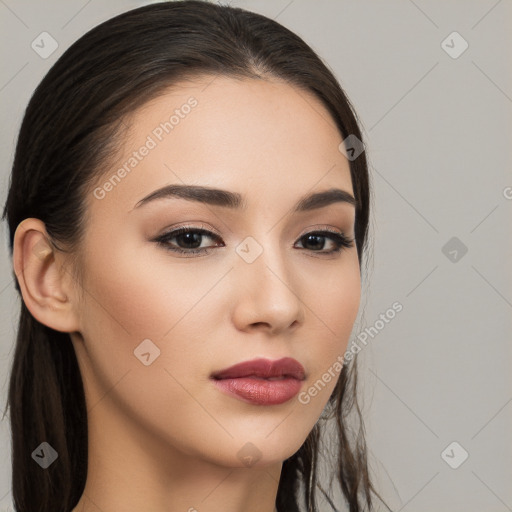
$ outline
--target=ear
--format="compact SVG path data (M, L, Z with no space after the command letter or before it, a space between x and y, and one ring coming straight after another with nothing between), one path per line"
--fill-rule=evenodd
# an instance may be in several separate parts
M76 309L77 304L73 304L69 297L74 297L72 286L77 286L68 271L63 268L64 258L51 244L43 222L35 218L28 218L19 224L15 232L13 250L13 261L14 271L17 277L25 304L33 316L41 323L53 329L63 332L74 332L79 330L79 324Z

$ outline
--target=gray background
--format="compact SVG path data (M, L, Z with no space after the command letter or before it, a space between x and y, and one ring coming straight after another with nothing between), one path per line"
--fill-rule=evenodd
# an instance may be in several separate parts
M512 381L511 372L512 276L511 197L512 72L510 67L512 48L512 4L511 0L451 1L276 1L234 1L230 3L270 16L300 35L317 51L335 73L360 115L368 146L374 191L373 234L374 270L366 279L364 294L365 309L354 327L353 338L375 322L397 300L404 309L374 335L359 353L361 394L372 468L383 496L395 510L426 512L512 511ZM118 13L149 2L80 0L47 2L0 0L2 73L0 78L2 167L0 179L2 206L6 194L15 141L25 106L38 82L63 51L90 28ZM6 224L2 223L0 282L0 400L3 413L19 303L12 279L6 239ZM10 436L7 416L0 424L0 512L10 510ZM42 59L30 46L42 31L49 32L60 46L48 59ZM455 59L463 41L452 36L442 43L455 30L470 46ZM456 470L447 465L460 463L463 449L470 455ZM452 450L444 450L454 441L459 444Z

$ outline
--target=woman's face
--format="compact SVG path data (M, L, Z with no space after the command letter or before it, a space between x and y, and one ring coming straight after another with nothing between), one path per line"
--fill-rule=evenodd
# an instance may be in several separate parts
M355 206L340 200L318 207L294 211L299 201L308 195L337 188L353 196L348 160L338 148L342 139L327 111L314 96L281 82L210 77L181 84L132 115L118 156L87 197L88 215L82 256L84 292L76 309L81 330L72 336L84 382L90 423L114 445L124 436L145 443L161 455L178 453L226 466L265 465L282 461L297 451L317 421L335 385L339 371L309 400L298 400L333 366L346 347L359 307L361 284L356 246L345 247L328 234L307 237L308 233L329 230L354 239ZM261 393L249 390L250 397L227 393L212 380L212 374L238 363L259 358L275 360L287 357L297 360L305 369L305 379L298 383L299 393L280 403L258 403ZM168 185L223 189L226 194L201 194L205 201L180 196L150 195ZM194 231L187 235L167 234L185 225ZM224 201L235 193L242 204Z

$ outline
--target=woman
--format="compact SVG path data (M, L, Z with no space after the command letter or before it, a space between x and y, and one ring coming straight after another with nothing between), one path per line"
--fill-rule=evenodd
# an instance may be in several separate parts
M99 25L74 43L52 67L30 100L19 135L4 218L8 220L13 261L22 307L8 400L13 440L13 496L17 511L232 511L269 512L317 511L318 489L335 511L343 508L318 481L322 454L333 461L332 472L351 512L373 509L375 491L369 478L362 424L354 436L348 425L348 413L359 413L356 400L356 365L343 355L360 305L361 273L366 251L370 201L368 169L355 114L334 76L302 39L272 20L244 10L197 1L181 1L136 8ZM321 450L328 418L335 424L335 449Z

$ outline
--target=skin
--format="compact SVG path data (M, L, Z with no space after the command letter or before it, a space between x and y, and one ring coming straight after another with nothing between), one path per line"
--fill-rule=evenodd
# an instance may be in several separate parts
M181 83L131 115L118 154L99 183L104 183L172 112L194 95L199 104L101 200L88 193L86 235L79 255L84 277L81 286L72 275L69 256L46 245L44 224L38 219L26 219L15 232L14 263L25 303L35 318L56 330L70 333L84 383L88 410L89 464L85 491L74 511L233 512L273 512L283 460L296 453L320 416L337 380L333 379L305 406L295 398L281 405L264 406L249 404L219 391L209 379L210 373L259 356L273 360L288 356L298 359L307 372L300 391L306 390L322 376L345 350L359 308L361 284L356 244L335 254L321 255L337 246L329 237L309 247L303 235L326 227L354 238L355 207L347 203L336 203L317 210L293 214L289 212L301 196L335 187L353 194L348 161L338 148L342 139L327 111L313 95L274 79L257 80L210 77ZM177 198L157 200L135 209L136 203L156 189L177 182L225 189L245 195L247 209L238 211ZM209 254L187 256L172 252L154 241L158 235L184 225L202 227L220 236L224 247L216 247L217 240L203 235L200 247L211 247ZM264 251L250 264L234 250L248 235L254 238ZM133 352L147 338L160 349L160 356L146 367ZM252 465L245 464L237 453L249 442L256 460ZM176 237L168 245L179 247Z

